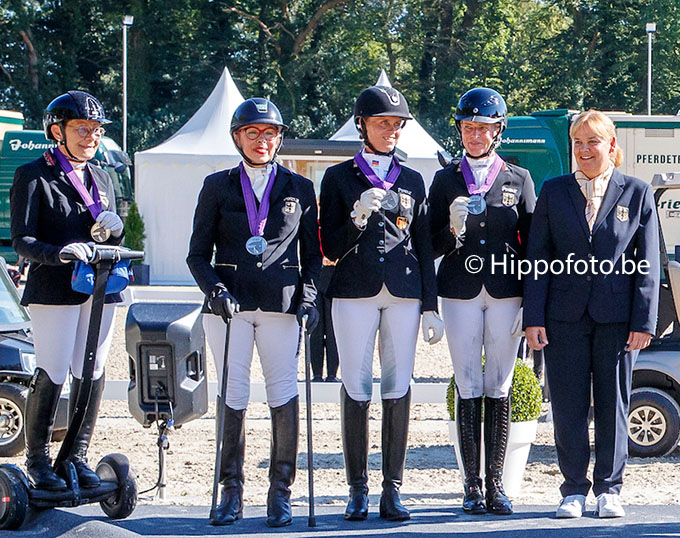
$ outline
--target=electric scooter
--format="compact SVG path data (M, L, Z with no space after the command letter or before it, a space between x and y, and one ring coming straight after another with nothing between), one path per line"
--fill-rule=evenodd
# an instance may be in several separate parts
M102 482L95 488L80 488L76 471L73 464L67 460L83 421L90 400L95 362L108 277L114 265L120 261L143 259L145 253L107 245L98 245L93 248L93 258L90 262L95 272L92 305L86 342L82 378L73 414L65 437L53 466L58 475L66 481L68 489L59 491L47 491L33 488L20 468L9 464L0 465L0 529L16 530L24 523L30 507L41 509L60 507L75 507L86 504L99 502L103 511L112 519L124 519L133 512L137 501L137 489L136 478L127 458L121 454L111 454L103 457L96 467L96 472Z

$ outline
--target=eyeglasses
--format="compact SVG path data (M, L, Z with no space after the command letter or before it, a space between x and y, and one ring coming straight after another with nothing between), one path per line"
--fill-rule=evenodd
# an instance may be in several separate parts
M86 138L91 135L97 139L101 138L106 132L104 128L100 127L89 128L85 126L81 126L79 127L72 127L78 134L82 138Z
M280 133L279 129L269 127L262 129L253 126L249 126L242 129L248 139L253 141L258 139L261 135L266 141L270 141L277 137Z

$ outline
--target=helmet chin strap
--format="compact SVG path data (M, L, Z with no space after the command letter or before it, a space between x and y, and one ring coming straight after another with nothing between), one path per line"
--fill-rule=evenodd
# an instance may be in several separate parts
M86 160L75 157L72 153L68 147L66 143L66 135L63 123L59 123L60 131L62 135L62 140L57 141L58 145L60 145L64 147L70 159L70 160L81 163L86 162Z
M383 152L376 149L371 143L368 137L365 122L362 117L360 120L360 133L362 137L365 144L370 148L373 153L384 156L393 156L396 150L396 145L391 151L387 152Z

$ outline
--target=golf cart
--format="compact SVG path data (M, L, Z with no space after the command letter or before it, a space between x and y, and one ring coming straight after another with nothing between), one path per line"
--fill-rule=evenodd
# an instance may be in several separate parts
M660 230L660 252L663 275L660 293L657 335L648 348L642 350L634 366L631 399L628 419L629 455L636 457L660 457L670 454L676 447L680 439L680 257L680 245L675 246L674 259L669 259L663 236L663 230ZM680 190L680 173L655 174L652 182L655 192L655 199L658 208L661 196L669 189Z
M20 298L14 283L7 270L4 258L0 258L0 457L10 457L20 454L25 449L24 428L24 411L28 386L36 365L29 312L20 303ZM52 440L62 441L66 432L70 382L66 381L60 398Z

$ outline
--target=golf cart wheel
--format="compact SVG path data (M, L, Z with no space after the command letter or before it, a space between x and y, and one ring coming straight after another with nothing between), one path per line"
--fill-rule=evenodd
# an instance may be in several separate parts
M28 493L23 483L14 473L3 468L0 468L0 530L14 530L19 529L25 520L28 510L29 505L28 498Z
M0 383L0 457L11 457L20 454L25 449L24 428L25 423L24 416L24 412L26 404L26 388L20 385L12 383Z
M123 519L129 516L135 510L137 499L137 486L135 474L131 467L127 458L121 454L111 454L104 457L97 465L96 472L102 481L108 481L117 482L119 486L118 490L109 498L99 503L105 514L112 519Z
M628 444L630 457L662 457L671 453L676 447L680 439L680 406L670 395L659 389L648 387L640 387L632 391L628 420Z

